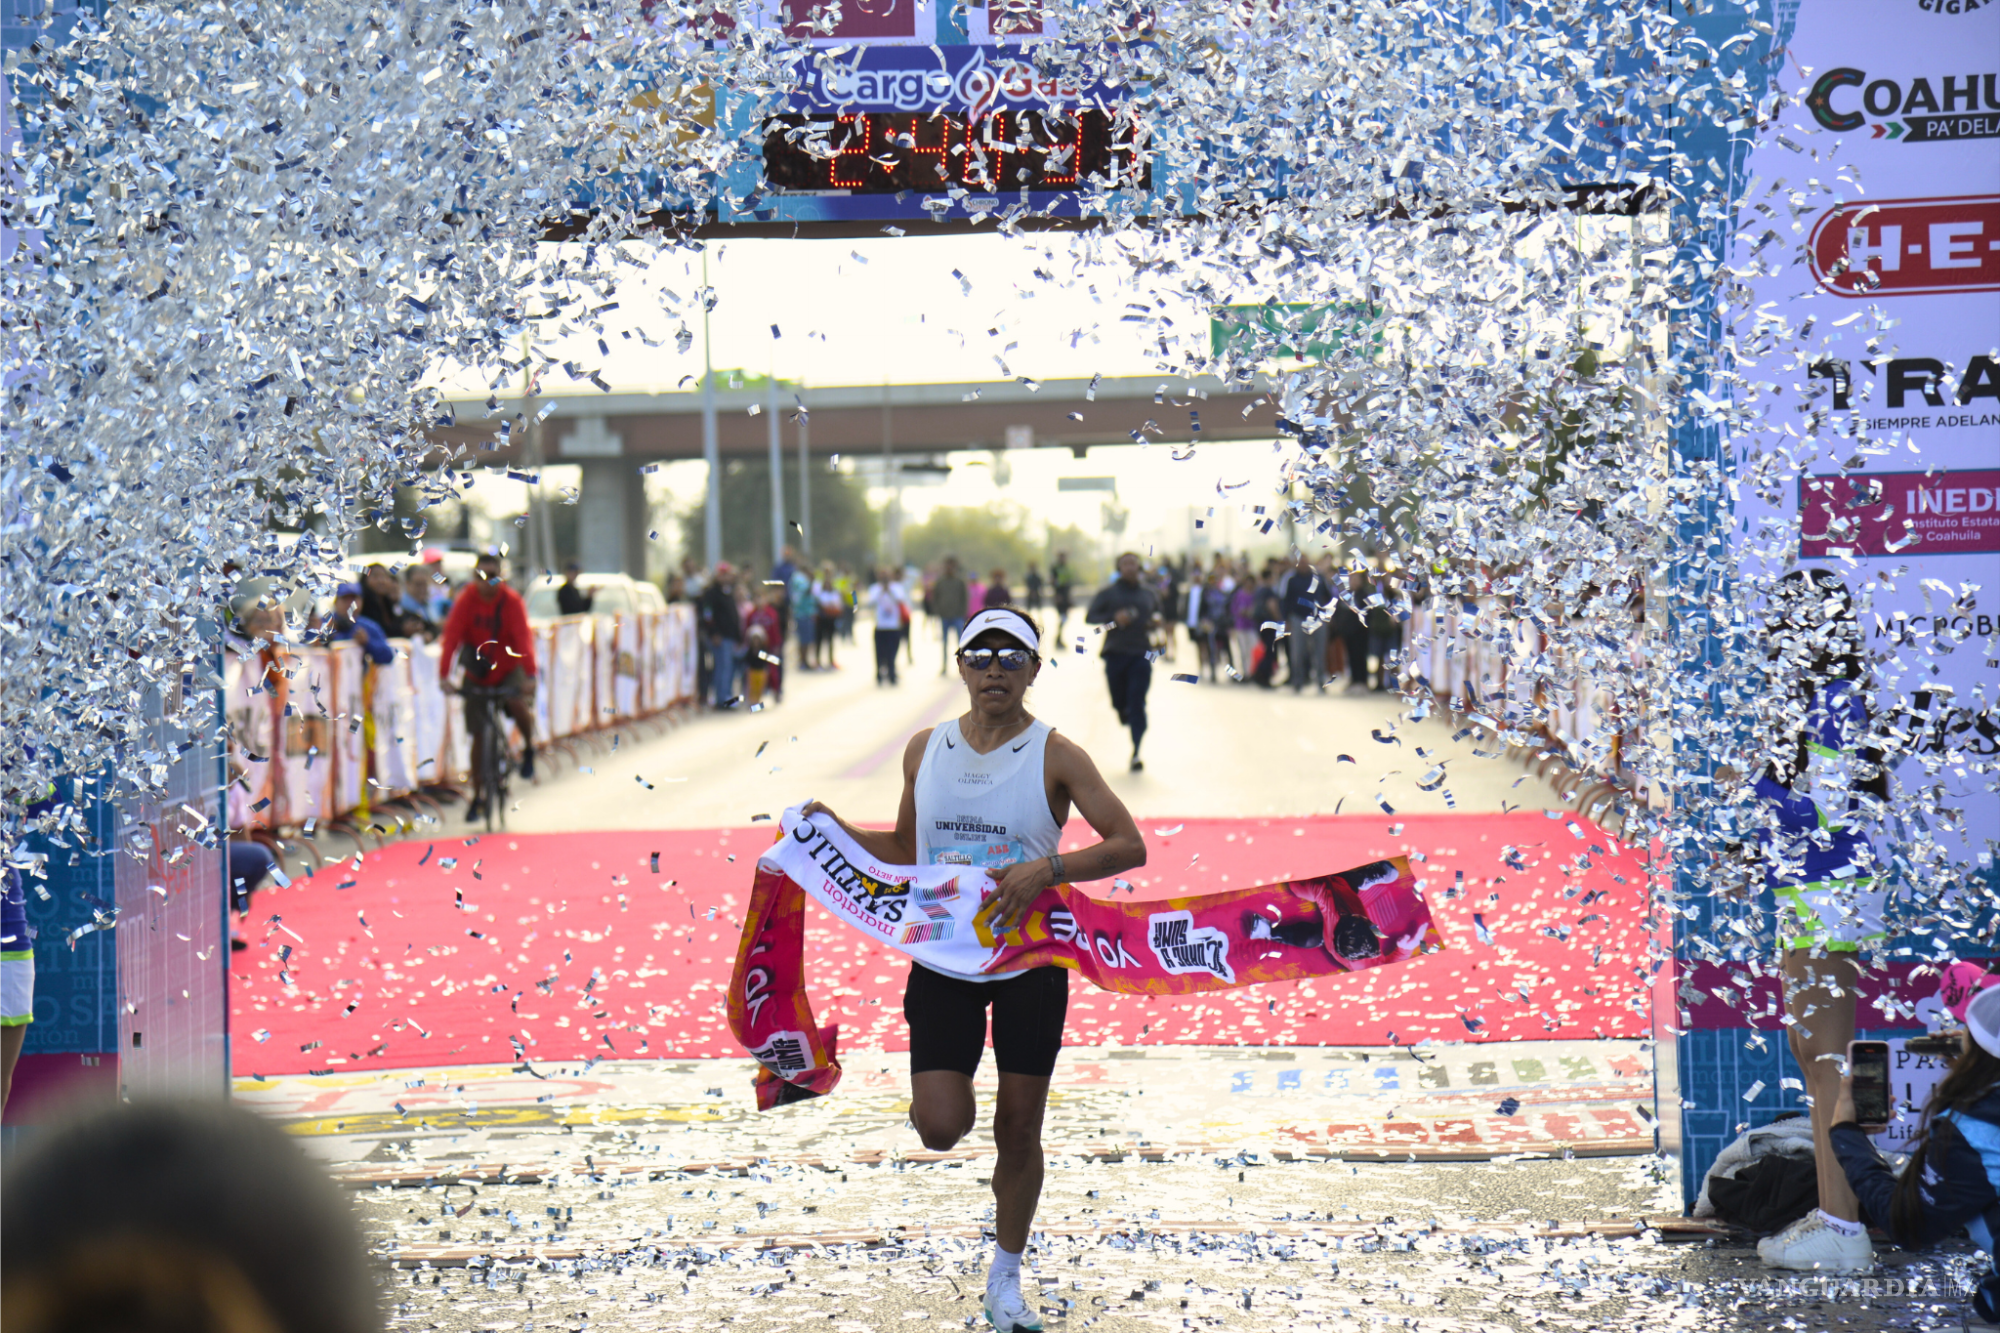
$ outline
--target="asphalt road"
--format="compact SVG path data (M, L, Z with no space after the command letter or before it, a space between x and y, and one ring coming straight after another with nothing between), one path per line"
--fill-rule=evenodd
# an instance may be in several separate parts
M1858 1281L1790 1277L1762 1270L1750 1245L1729 1237L1687 1238L1668 1165L1625 1140L1491 1144L1487 1161L1397 1160L1352 1152L1359 1130L1451 1115L1500 1124L1484 1084L1464 1106L1426 1103L1421 1088L1334 1108L1286 1101L1304 1087L1228 1048L1101 1053L1107 1084L1065 1091L1051 1110L1049 1176L1027 1271L1050 1330L1381 1329L1919 1330L1949 1328L1976 1259L1965 1244L1917 1257L1881 1247L1876 1270ZM991 1238L990 1142L983 1124L957 1152L930 1158L903 1125L902 1079L886 1057L827 1101L761 1114L744 1109L741 1060L571 1068L408 1071L238 1083L238 1095L286 1122L353 1187L398 1329L501 1333L829 1329L850 1333L980 1325L978 1299ZM1094 656L1064 653L1045 668L1029 707L1086 748L1140 819L1292 816L1391 807L1413 813L1555 807L1564 797L1455 723L1410 720L1404 703L1386 695L1278 691L1172 680L1195 669L1186 644L1156 671L1144 773L1133 773ZM921 664L897 688L876 687L863 645L842 645L840 672L794 673L785 700L755 712L695 715L557 757L509 814L512 831L727 827L814 797L860 821L888 821L901 790L896 760L909 734L964 708L962 686L937 674L937 644L926 635ZM1549 1099L1547 1125L1576 1125L1592 1099L1643 1127L1645 1043L1573 1043L1600 1073L1519 1093ZM1339 1064L1363 1055L1311 1049L1291 1058ZM1509 1047L1556 1070L1568 1049L1545 1052Z
M1141 772L1129 772L1130 740L1112 710L1093 638L1079 654L1072 631L1066 651L1051 654L1029 696L1030 711L1083 746L1137 817L1249 817L1374 812L1384 800L1398 812L1483 812L1560 803L1560 794L1505 757L1493 738L1440 719L1410 721L1408 705L1391 693L1275 689L1175 680L1196 673L1194 649L1181 637L1177 655L1155 664ZM940 676L940 646L926 621L919 619L915 667L905 661L896 687L877 686L867 645L841 644L839 671L789 671L784 698L757 711L693 713L663 735L638 733L549 764L551 778L517 793L508 826L519 833L604 828L732 827L806 799L820 799L856 822L892 822L901 790L900 755L912 733L964 712L967 696L955 673Z

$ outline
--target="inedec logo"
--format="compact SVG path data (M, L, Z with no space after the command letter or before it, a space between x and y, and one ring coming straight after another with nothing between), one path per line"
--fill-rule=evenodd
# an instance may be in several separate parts
M1856 557L1910 555L1986 554L2000 551L2000 470L1957 470L1935 474L1919 472L1850 476L1811 476L1800 481L1801 555L1809 559L1846 554Z
M1808 247L1815 277L1827 291L1850 298L2000 290L2000 194L1854 203L1830 210L1816 222Z

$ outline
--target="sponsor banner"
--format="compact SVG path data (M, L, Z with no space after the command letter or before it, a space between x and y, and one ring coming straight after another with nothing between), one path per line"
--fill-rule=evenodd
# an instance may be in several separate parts
M1135 209L1177 208L1151 170L1147 125L1137 112L1143 88L1067 82L1036 71L1027 42L1055 37L1054 26L998 39L980 24L1041 24L1024 12L1007 17L990 7L967 11L967 39L938 45L866 42L841 51L802 50L795 88L785 100L756 109L766 117L763 170L740 167L741 205L721 201L719 219L735 222L988 219L1031 198L1037 215L1075 217L1098 196L1078 183L1079 173Z
M2000 554L2000 468L1958 471L1879 473L1857 478L1847 474L1807 477L1800 480L1801 554L1806 558L1891 556L1904 552L1931 554Z
M389 664L373 670L374 693L370 705L370 730L372 737L370 775L374 780L374 800L415 791L422 781L417 767L420 757L416 743L418 732L416 689L407 650Z
M1969 13L1961 26L1947 23L1890 27L1877 23L1846 32L1843 54L1859 57L1856 64L1835 66L1818 75L1804 101L1818 125L1839 133L1863 132L1871 140L1908 145L1932 144L2000 137L2000 48L1973 45L1988 34ZM1807 0L1804 9L1847 9L1855 20L1880 16L1880 0L1837 0L1817 5ZM1798 23L1801 37L1820 16L1802 12ZM1953 26L1981 31L1954 33Z
M757 1089L760 1108L831 1091L840 1074L832 1049L834 1033L814 1024L804 971L803 904L808 897L866 936L940 970L968 976L1051 965L1071 968L1102 989L1125 993L1176 995L1370 969L1442 949L1442 942L1405 859L1382 860L1331 875L1144 903L1091 898L1070 885L1053 886L1034 899L1017 929L996 937L980 913L996 889L987 872L966 865L884 866L862 850L826 815L805 819L797 806L784 814L777 843L760 858L728 997L732 1034L760 1061Z
M780 30L787 39L844 56L854 48L897 47L952 49L963 44L1027 43L1059 38L1062 24L1037 0L976 0L972 4L941 6L934 0L793 0L766 0L758 6L754 21L759 28Z
M455 770L444 761L446 735L451 724L448 700L438 678L436 646L421 639L411 639L404 644L411 687L411 737L417 756L414 769L418 785L438 783L455 777Z
M614 678L612 705L618 718L636 716L641 709L641 695L643 648L643 627L638 617L626 616L616 620L612 638L615 648L613 663Z
M368 717L368 677L373 668L360 645L352 640L329 645L325 651L330 670L332 725L329 730L333 763L327 781L327 795L332 806L342 812L363 808L366 791L366 739L363 731Z
M1768 121L1746 164L1734 260L1753 277L1735 354L1761 420L1743 434L1737 515L1744 571L1766 581L1794 566L1831 571L1851 589L1878 666L1870 683L1878 722L1899 710L1923 713L1919 753L1903 761L1897 784L1944 786L1964 817L1965 835L1938 833L1968 865L1980 863L2000 822L2000 797L1943 761L1988 763L2000 754L2000 722L1992 714L1988 652L2000 609L2000 179L2000 4L1910 3L1906 18L1884 23L1881 0L1802 0L1777 79L1800 98ZM1852 181L1791 193L1833 153ZM1787 215L1779 203L1803 197L1806 211Z
M270 811L282 786L277 755L288 683L277 649L269 647L249 656L226 655L223 697L228 727L227 760L230 777L225 805L229 828L238 829L268 825L277 819Z
M592 662L595 624L588 616L559 620L548 627L553 641L549 656L543 659L544 688L549 698L546 734L560 736L588 729L595 670Z
M937 40L938 26L934 0L774 0L760 17L759 25L779 28L788 39L820 46L866 44L870 46L903 45L925 47Z
M997 111L1111 105L1123 100L1119 93L1103 86L1079 87L1038 74L1025 51L1001 46L898 47L873 45L856 50L851 59L816 63L789 104L796 111L849 114L893 112L927 114L943 111L975 118Z
M788 40L846 57L855 48L902 47L951 49L963 45L1019 44L1060 39L1063 25L1041 0L981 0L943 5L934 0L762 0L744 14L759 29L781 32ZM721 28L734 27L734 20L717 14Z
M1023 42L1059 38L1061 27L1059 20L1046 12L1041 0L988 0L985 4L969 7L965 18L968 40L974 43Z
M470 770L470 751L460 695L442 689L435 646L420 639L394 639L397 660L378 668L353 644L269 647L252 656L227 655L223 700L230 724L228 810L229 828L294 828L312 819L324 821L360 808L364 793L378 801L427 786L458 781ZM660 711L694 695L697 652L692 607L678 603L662 613L543 622L532 626L542 670L537 679L537 737L543 742ZM593 699L612 701L601 715L593 717Z
M1855 297L2000 290L2000 194L1926 199L1898 199L1863 201L1830 209L1815 224L1809 242L1814 275L1822 287L1838 295Z

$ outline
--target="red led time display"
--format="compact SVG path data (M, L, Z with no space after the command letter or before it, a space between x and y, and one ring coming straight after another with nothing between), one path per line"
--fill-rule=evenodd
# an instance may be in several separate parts
M768 122L764 158L769 185L778 190L806 192L836 191L859 194L946 190L954 186L981 193L1074 190L1081 184L1095 188L1148 189L1152 181L1141 126L1125 114L1088 109L1070 112L1028 110L995 112L975 119L944 113L872 113L776 116Z

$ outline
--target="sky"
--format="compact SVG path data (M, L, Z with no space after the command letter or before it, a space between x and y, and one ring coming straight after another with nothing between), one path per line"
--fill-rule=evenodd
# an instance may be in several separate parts
M834 240L738 239L710 242L699 255L685 248L658 253L641 276L628 266L607 326L611 356L602 359L604 377L618 392L694 388L703 369L704 327L698 316L683 320L705 278L718 297L707 323L715 367L767 373L815 386L993 380L1145 373L1156 361L1137 325L1119 322L1127 301L1142 299L1119 269L1082 264L1078 237L1048 233L1040 236L914 237ZM1170 308L1178 326L1207 330L1203 312ZM450 381L469 392L486 392L486 377L468 374ZM617 336L625 328L642 331L663 347ZM684 324L694 341L678 353L673 336ZM596 365L595 349L586 338L577 349Z
M674 337L705 278L717 298L706 329L716 368L768 373L809 386L1069 378L1140 375L1155 371L1159 355L1140 324L1121 321L1129 302L1155 299L1129 282L1126 270L1085 263L1079 238L1062 234L826 240L740 239L709 243L705 252L667 251L622 284L605 327L611 355L601 359L604 377L618 393L697 388L703 367L704 329L698 317L684 320L693 341L679 353ZM1167 443L1094 449L1079 461L1066 449L1015 450L1000 469L986 450L949 454L952 471L943 484L904 488L903 513L914 522L939 505L1019 504L1055 524L1099 530L1102 501L1112 497L1132 515L1122 541L1161 552L1242 547L1255 535L1243 507L1271 501L1282 456L1269 444L1209 444L1193 461L1175 462ZM706 466L694 461L668 464L650 478L656 495L684 508L700 503ZM477 491L499 513L524 506L526 488L482 483ZM1058 491L1061 477L1112 477L1116 493ZM1168 304L1176 325L1206 339L1206 312ZM546 468L546 486L576 485L574 469ZM468 374L451 382L467 393L485 393L488 380ZM589 339L573 348L581 360L601 361ZM1282 536L1256 539L1257 550L1282 550ZM1238 488L1219 496L1217 483Z
M1016 236L880 237L841 240L744 238L710 241L702 251L627 246L647 267L618 266L626 276L604 321L609 356L599 356L595 333L543 346L552 356L598 366L614 392L683 391L698 387L708 347L716 369L738 369L812 386L1132 376L1159 373L1152 325L1124 319L1137 303L1164 313L1183 334L1207 343L1208 312L1133 280L1128 266L1089 262L1088 249L1117 253L1115 238L1045 233ZM1096 447L1081 461L1062 448L1018 451L1006 461L1007 483L996 484L995 456L983 451L952 454L946 483L903 490L905 518L916 522L936 506L1012 501L1051 521L1098 531L1103 492L1059 492L1061 477L1111 477L1131 523L1117 544L1168 552L1223 549L1283 552L1284 529L1261 539L1252 531L1250 507L1273 501L1285 452L1268 444L1204 445L1193 461L1174 461L1171 438L1148 447ZM684 510L700 503L707 471L698 461L667 464L649 479L654 495ZM479 487L481 506L495 513L517 512L526 505L526 488L496 479ZM457 392L476 397L488 391L489 376L470 372L447 381ZM576 470L557 466L543 472L548 487L575 486ZM716 301L704 324L696 295L705 282ZM1253 279L1233 299L1258 300ZM1626 225L1568 218L1564 226ZM685 327L690 343L681 351L675 335ZM568 390L589 395L587 382Z

